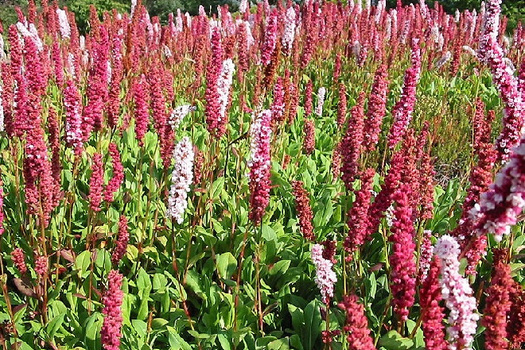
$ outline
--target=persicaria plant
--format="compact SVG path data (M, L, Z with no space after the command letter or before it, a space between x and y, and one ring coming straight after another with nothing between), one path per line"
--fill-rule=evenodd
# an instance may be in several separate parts
M501 15L501 0L486 0L479 8L448 14L439 3L413 2L359 1L287 1L231 4L155 16L138 0L106 12L93 6L77 10L88 15L87 24L59 2L29 0L26 7L16 9L16 23L0 28L0 108L0 347L7 349L183 349L412 350L525 349L525 214L525 27Z

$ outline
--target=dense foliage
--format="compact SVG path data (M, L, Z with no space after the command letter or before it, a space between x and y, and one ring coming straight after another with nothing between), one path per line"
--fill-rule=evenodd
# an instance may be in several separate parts
M86 14L86 35L80 35L72 3L66 12L53 3L30 4L15 25L4 28L6 38L0 59L0 343L4 349L385 349L511 349L523 347L525 340L525 272L523 211L525 204L525 30L520 26L508 37L498 0L490 0L482 17L470 11L449 15L439 6L432 8L419 4L386 9L386 0L372 7L311 1L303 5L261 3L250 9L245 1L234 14L224 7L212 18L201 8L196 16L174 13L163 24L140 4L101 14L92 6Z

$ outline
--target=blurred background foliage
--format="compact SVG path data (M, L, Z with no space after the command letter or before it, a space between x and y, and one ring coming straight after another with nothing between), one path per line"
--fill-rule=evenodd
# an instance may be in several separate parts
M218 5L228 4L232 10L237 10L239 3L237 0L143 0L142 2L148 9L151 16L159 16L163 22L166 22L169 13L176 13L177 9L181 9L184 12L188 12L193 15L197 14L200 5L203 5L207 13L215 12ZM110 11L115 8L120 12L130 12L131 0L58 0L60 7L66 7L76 14L77 23L81 31L86 29L89 16L89 7L92 3L101 14L105 11ZM10 25L16 23L17 19L15 7L18 6L25 10L28 4L28 0L0 0L0 19L5 29ZM39 1L36 0L38 6Z
M193 15L198 14L199 4L205 7L207 13L216 12L217 5L227 4L234 11L238 8L239 0L143 0L151 16L159 16L162 22L165 22L169 13L175 13L178 8L184 12L188 12ZM59 0L60 6L66 6L76 14L77 22L81 31L87 29L87 20L89 16L89 5L93 4L101 13L115 8L120 12L129 11L131 0ZM520 21L525 24L525 0L502 0L502 6L503 12L509 17L508 30L513 29ZM18 6L24 9L27 5L27 0L0 0L0 19L5 28L16 22L17 18L14 8ZM439 1L447 11L453 12L457 9L461 10L468 9L479 9L482 0L443 0ZM415 3L419 2L419 0L401 0L403 4ZM387 0L388 6L395 6L398 0ZM434 2L433 0L425 0L431 7ZM272 4L279 0L269 0ZM373 4L378 0L372 0Z
M509 31L515 28L519 22L525 23L525 0L502 0L502 12L509 17L509 20L507 28ZM440 0L439 3L450 13L454 12L458 10L462 11L467 9L471 10L474 9L479 10L482 0ZM402 4L417 3L420 1L418 0L402 0ZM387 0L388 6L395 6L397 0ZM432 0L425 0L430 7L436 1Z

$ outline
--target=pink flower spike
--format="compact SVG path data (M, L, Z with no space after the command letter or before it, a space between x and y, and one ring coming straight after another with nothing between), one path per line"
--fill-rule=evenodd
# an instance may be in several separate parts
M194 155L193 146L188 137L184 137L175 147L173 157L175 164L171 177L171 186L168 201L167 217L177 220L178 225L183 223L183 215L188 205L188 201L187 199L193 179L193 169Z
M25 274L27 271L27 267L25 263L25 255L24 251L20 248L17 248L12 251L11 256L13 263L17 269L18 269L21 274Z
M420 288L420 303L422 310L422 325L425 341L426 349L431 350L446 350L448 345L445 339L445 333L443 321L445 316L443 307L439 305L442 299L439 281L440 265L440 261L438 257L434 256L434 258L429 262L428 277L425 278Z
M121 307L123 300L124 294L121 289L123 276L118 272L112 269L108 275L108 287L102 299L104 319L103 325L100 332L102 345L105 350L120 350L120 339L122 336L121 328L123 323Z
M48 270L48 258L45 256L38 256L35 260L35 271L40 277L44 277Z
M414 254L415 250L414 238L415 234L414 225L412 219L412 209L409 200L412 191L409 185L405 184L398 189L393 198L397 203L394 213L395 218L391 229L392 233L389 239L393 244L392 252L389 258L391 269L391 290L393 297L392 303L394 307L394 312L399 315L400 319L405 322L408 319L409 309L414 304L416 288L416 263Z
M104 171L102 161L102 154L96 153L93 157L92 174L91 172L90 182L89 197L88 195L91 210L97 212L101 210L100 205L102 201L103 191L103 183Z
M118 229L118 236L116 244L111 259L114 264L118 264L126 252L129 239L128 227L127 226L128 222L126 216L121 215L119 220Z
M339 308L345 311L346 317L345 325L343 329L347 334L347 342L348 340L350 350L374 350L376 349L373 343L373 340L370 335L370 331L368 327L368 321L365 315L363 305L358 302L359 298L355 295L348 296L344 296L343 301L338 304Z
M272 55L275 49L277 40L278 20L277 11L275 10L268 16L268 22L265 29L264 45L263 45L261 53L261 60L262 64L266 66L270 63Z
M418 83L421 69L421 55L417 39L414 39L412 46L412 66L406 70L403 91L400 99L396 104L392 113L394 121L391 127L388 141L388 145L392 150L405 135L409 124L410 124L416 101L416 87Z
M293 7L291 7L286 10L285 17L285 22L283 35L281 40L283 52L285 55L289 55L291 52L293 44L295 38L296 22L296 13Z
M476 222L478 237L486 232L493 233L496 240L501 241L503 235L509 234L511 227L517 223L518 217L525 207L525 187L524 183L525 173L525 136L521 141L520 145L514 149L510 160L499 172L496 176L495 182L489 187L489 190L481 195L480 204L475 206L470 212L472 220Z
M321 293L322 299L324 303L329 304L330 298L334 297L334 285L337 281L337 277L334 271L332 270L333 262L323 257L323 246L319 244L313 244L311 251L311 257L316 267L316 276L315 281Z
M260 224L266 208L269 202L270 190L270 180L271 158L270 154L271 128L271 119L272 115L270 110L262 110L264 111L252 115L252 124L250 129L251 145L251 154L248 166L250 170L249 175L249 183L251 195L250 200L250 208L249 219L256 225Z
M118 191L124 180L124 169L121 163L120 153L119 152L116 144L112 142L109 146L109 152L112 159L113 175L110 179L108 184L106 187L104 195L105 201L109 203L113 202L114 198L114 194Z
M293 193L295 198L296 208L296 214L299 220L299 224L301 232L304 238L313 241L315 237L313 230L312 219L313 221L313 215L310 203L309 193L306 190L302 181L293 181L292 183Z
M449 311L447 332L448 340L450 344L449 349L470 349L477 326L479 316L476 312L477 307L476 300L473 296L473 292L467 280L459 274L459 262L458 257L460 253L459 245L454 237L447 235L443 235L438 241L435 246L434 252L441 260L441 276L440 280L442 296Z

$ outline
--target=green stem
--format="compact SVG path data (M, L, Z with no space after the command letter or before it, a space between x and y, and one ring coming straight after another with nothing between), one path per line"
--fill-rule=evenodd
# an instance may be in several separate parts
M262 234L262 223L261 223L258 230L259 234L255 236L257 240L256 243L255 267L256 273L256 297L257 301L256 305L258 318L258 326L261 336L264 336L263 323L262 305L261 296L260 270L260 265L261 245L260 245Z
M381 330L383 326L386 315L387 315L390 308L392 299L391 295L389 295L387 303L385 307L385 309L381 317L377 333L374 339L374 345L377 346L377 343L381 335Z

